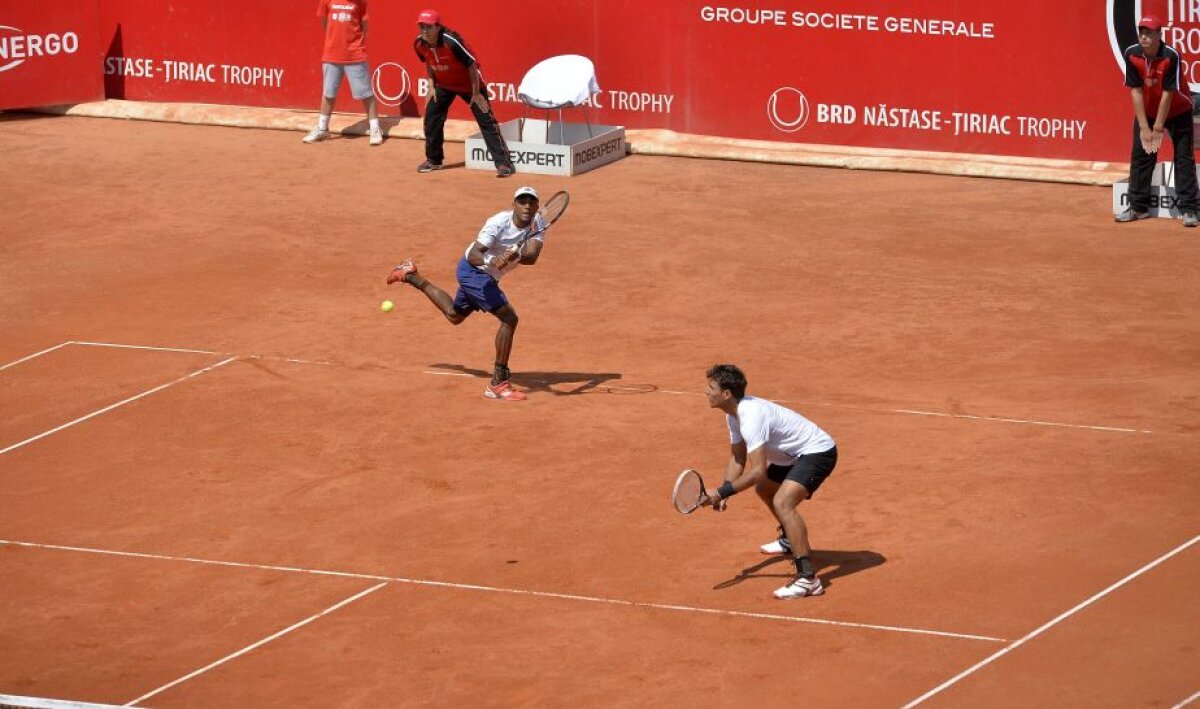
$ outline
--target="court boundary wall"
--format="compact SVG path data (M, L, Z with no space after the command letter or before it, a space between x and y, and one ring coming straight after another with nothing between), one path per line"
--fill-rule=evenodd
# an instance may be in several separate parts
M687 134L665 129L626 129L630 154L637 154L870 170L907 172L1094 185L1111 188L1113 183L1128 176L1128 164L990 155L789 143ZM309 131L315 123L315 112L308 110L267 108L195 103L162 103L111 99L102 101L44 107L24 110L57 115L155 121L246 128ZM388 138L423 139L423 124L419 118L381 118ZM333 114L331 131L348 135L365 135L369 127L363 114ZM451 119L446 124L446 140L460 143L478 130L473 121Z

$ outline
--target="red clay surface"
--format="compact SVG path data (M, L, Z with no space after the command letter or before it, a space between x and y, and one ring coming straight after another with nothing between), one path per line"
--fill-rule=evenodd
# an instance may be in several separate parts
M578 178L496 178L463 168L419 176L420 142L343 139L305 147L298 133L0 114L4 221L0 228L0 450L236 355L237 359L0 455L0 693L123 704L148 694L386 581L386 586L146 699L145 706L795 706L903 706L1197 536L1200 416L1200 236L1166 220L1115 226L1102 188L633 156ZM932 696L924 706L1172 706L1197 692L1200 545L1190 547ZM727 453L724 423L701 398L705 367L719 360L741 364L755 393L802 410L838 438L842 461L805 513L828 594L781 604L769 594L789 576L787 563L756 553L774 529L753 497L738 497L727 514L675 515L667 500L676 471L693 466L718 479ZM495 325L486 315L452 329L414 289L382 284L390 265L411 255L434 282L452 288L454 263L479 227L523 183L572 191L572 209L550 236L542 263L504 281L521 319L511 366L531 399L512 405L480 397ZM6 368L7 364L69 340L205 350L212 354L69 345Z

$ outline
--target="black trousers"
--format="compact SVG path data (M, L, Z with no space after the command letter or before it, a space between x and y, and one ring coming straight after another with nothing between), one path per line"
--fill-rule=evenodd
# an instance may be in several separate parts
M1164 125L1164 132L1170 136L1174 151L1175 185L1177 197L1177 206L1180 211L1200 211L1200 196L1197 184L1194 151L1193 118L1189 111L1178 116L1167 120ZM1157 161L1157 156L1146 152L1141 145L1139 124L1135 118L1133 125L1133 144L1131 158L1129 192L1129 204L1136 212L1149 210L1152 174Z
M484 111L471 102L471 94L455 92L437 86L433 96L429 102L424 120L425 148L426 157L433 162L439 164L444 161L444 125L450 108L455 98L459 97L468 103L482 134L485 143L497 167L504 165L512 166L510 154L493 114L489 111Z

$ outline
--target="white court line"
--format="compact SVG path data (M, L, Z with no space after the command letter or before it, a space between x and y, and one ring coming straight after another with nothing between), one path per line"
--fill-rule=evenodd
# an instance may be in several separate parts
M1088 430L1103 432L1152 434L1152 430L1096 425L1075 424L1006 417L984 416L904 409L876 409L865 407L782 400L772 400L782 404L817 406L891 414L929 416L988 422L1018 424ZM63 344L74 344L84 346L187 353L226 355L233 354L199 349L148 346L101 342L73 341ZM312 364L326 366L341 366L333 362L265 355L251 355L244 358L272 359L301 364ZM422 374L476 378L473 374L462 372L447 372L423 370ZM701 396L702 392L655 389L654 393ZM628 390L639 393L648 393L638 388L604 385L610 389Z
M228 655L206 666L177 679L149 692L129 702L123 706L132 707L145 700L221 665L306 625L386 586L388 582L383 582L362 591L331 606L322 611L235 652Z
M98 410L0 450L0 455L2 455L70 427L132 402L140 399L184 381L222 366L236 360L238 357L229 357L224 360L171 381Z
M678 611L790 622L816 624L1000 643L1007 642L1002 638L907 627L860 623L783 615L779 615L632 601L579 595L428 580L278 566L211 560L136 552L128 552L62 545L44 544L0 539L0 546L5 544L29 548L79 552L122 557L188 562L212 565L371 580L376 580L417 585L549 598L632 607Z
M228 352L219 352L209 349L189 349L182 347L151 347L144 344L123 344L116 342L86 342L79 340L65 344L77 344L84 347L106 347L116 349L145 349L154 352L173 352L197 354L226 355L241 356ZM336 366L334 362L325 362L318 360L304 360L278 355L244 355L241 359L254 360L279 360L296 363L296 365L321 365L327 367Z
M797 402L786 400L771 400L776 403L783 404L817 406L865 411L877 413L942 417L990 422L1019 424L1080 429L1106 432L1137 433L1150 434L1154 431L1148 430L1106 426L1076 424L1004 417L971 415L904 409L878 409L855 406L806 402ZM423 374L477 378L474 374L467 373L424 370ZM653 393L702 396L702 392L655 389ZM643 392L638 388L615 386L605 384L605 388Z
M914 707L1002 657L1112 592L1199 542L1200 534L1187 542L1130 574L1124 578L1039 627L1023 637L1017 640L915 699L904 705L903 709Z
M27 709L118 709L118 705L101 704L75 701L13 695L0 694L0 707L11 705Z
M893 413L928 416L947 417L952 418L1022 424L1056 427L1077 428L1100 431L1131 433L1152 433L1154 431L1117 427L1073 424L1004 417L984 416L938 412L931 412L915 410L897 409Z
M74 343L67 341L19 359L0 366L0 372L16 365L33 359L61 348ZM0 695L1 699L4 695Z
M1181 702L1175 705L1172 709L1182 709L1195 701L1200 698L1200 691L1198 691L1189 697Z

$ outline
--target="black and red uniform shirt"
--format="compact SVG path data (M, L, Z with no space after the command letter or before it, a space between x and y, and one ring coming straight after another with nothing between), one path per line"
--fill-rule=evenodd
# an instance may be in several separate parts
M456 33L444 27L440 30L436 44L430 46L419 35L414 42L414 48L419 58L431 71L436 86L459 93L471 93L472 89L471 75L467 68L477 63L473 53L462 38Z
M1124 51L1126 70L1125 86L1133 88L1142 88L1145 111L1148 119L1154 121L1157 117L1157 112L1163 91L1172 91L1167 118L1173 118L1181 114L1192 112L1192 99L1189 85L1182 73L1180 55L1169 45L1161 43L1157 56L1149 58L1139 44L1132 45Z

